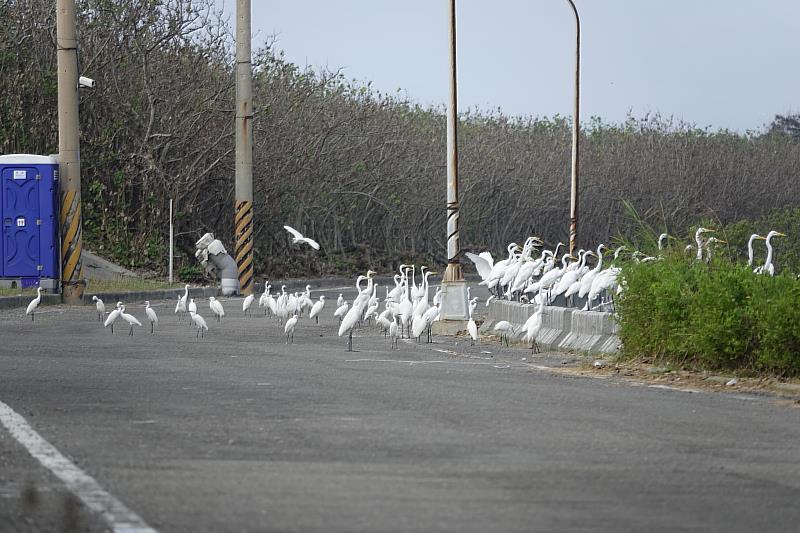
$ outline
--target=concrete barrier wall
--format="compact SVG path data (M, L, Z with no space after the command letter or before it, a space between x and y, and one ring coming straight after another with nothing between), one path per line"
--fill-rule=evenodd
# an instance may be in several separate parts
M570 308L547 306L543 312L541 329L537 337L537 342L542 350L572 350L597 354L608 354L616 352L621 344L618 335L618 325L612 313L586 311ZM505 320L520 329L537 308L536 304L524 304L502 300L492 300L489 305L487 318L481 327L481 334L492 334L495 323ZM520 331L519 336L525 334Z

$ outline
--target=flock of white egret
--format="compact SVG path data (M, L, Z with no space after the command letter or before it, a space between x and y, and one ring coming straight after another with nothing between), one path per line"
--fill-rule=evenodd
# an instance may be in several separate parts
M489 252L465 254L475 265L484 285L493 294L486 302L496 298L537 304L536 310L522 327L501 320L493 327L503 343L520 336L535 350L537 336L541 327L544 308L563 296L564 305L575 306L576 299L585 300L584 310L601 310L613 304L614 295L624 291L624 281L620 280L621 269L618 265L625 247L617 247L609 264L604 263L604 256L611 251L601 243L595 250L579 250L576 256L566 253L558 256L563 244L559 242L554 249L546 249L539 237L529 237L522 246L512 243L507 246L508 258L496 261ZM423 265L420 269L420 282L416 283L416 266L402 264L393 278L394 287L386 287L382 303L372 269L355 280L356 297L349 302L340 294L332 315L339 320L338 336L347 336L347 350L352 351L354 329L365 324L377 326L391 340L391 348L397 348L397 340L404 337L420 340L424 334L430 343L432 326L439 318L441 303L441 287L430 297L429 277L435 273ZM313 301L309 284L303 292L287 293L285 284L273 295L271 285L266 281L264 291L257 300L253 294L242 299L242 314L252 317L254 305L282 322L287 344L294 341L295 330L302 327L303 314L318 323L326 304L325 295ZM748 241L748 263L756 274L774 275L772 238L786 235L771 230L765 237L754 233ZM183 294L179 295L173 311L180 323L188 316L200 339L209 328L194 299L189 297L189 285L185 285ZM135 326L142 327L142 323L134 316L126 312L126 306L119 301L106 316L106 306L102 300L94 296L98 320L113 333L114 322L121 319L130 326L129 335L133 335ZM715 247L726 242L715 237L705 237L714 230L700 227L695 233L695 245L686 246L686 252L694 254L697 261L709 261ZM479 338L477 325L472 316L478 297L469 299L469 316L467 331L473 343ZM221 322L226 314L221 301L212 296L208 298L208 309L217 322ZM766 241L767 254L763 264L755 266L754 243L757 239ZM288 226L283 227L293 235L292 243L304 243L318 251L318 243ZM159 319L150 302L145 302L145 315L154 335ZM637 251L625 254L637 262L658 261L662 256L649 256ZM41 288L37 288L37 296L28 305L25 313L33 319L41 298ZM665 233L658 237L658 250L663 250L671 237ZM532 256L537 248L542 248L537 257ZM586 263L593 257L594 267Z

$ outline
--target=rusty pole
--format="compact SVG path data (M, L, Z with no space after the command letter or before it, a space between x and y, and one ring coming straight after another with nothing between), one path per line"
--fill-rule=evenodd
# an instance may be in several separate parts
M569 254L574 255L576 246L578 218L578 197L579 175L579 153L580 131L579 113L580 89L580 23L578 13L573 0L567 0L571 7L575 17L576 31L575 72L575 84L573 118L572 145L571 195L570 200Z
M251 35L251 0L237 0L236 15L236 64L235 165L235 259L238 267L239 289L240 294L247 295L253 294L254 287L253 240L252 132L253 109L252 104Z
M461 268L459 255L460 251L459 228L458 161L457 136L457 78L456 55L456 0L450 0L449 21L449 43L450 47L449 62L450 66L449 99L447 111L447 250L448 264L442 281L460 281L464 279Z

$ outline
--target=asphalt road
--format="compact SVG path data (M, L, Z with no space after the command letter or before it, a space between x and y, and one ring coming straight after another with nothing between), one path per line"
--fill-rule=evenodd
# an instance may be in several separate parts
M462 339L436 338L433 346L404 342L397 351L372 328L357 331L354 353L346 353L332 317L337 292L331 293L320 326L302 318L293 345L286 345L279 323L262 315L242 318L240 301L224 301L228 316L199 341L188 325L176 323L170 302L156 307L162 322L156 336L142 328L131 338L122 325L112 334L98 325L93 309L44 308L33 324L18 310L0 312L0 399L21 415L45 439L155 529L166 532L273 531L321 532L652 531L796 531L800 520L800 410L774 404L769 398L683 392L561 375L534 365L560 365L561 356L545 355L532 359L526 350L500 349L496 343L472 347ZM105 522L82 505L0 425L0 531L103 531ZM200 313L210 319L207 302L200 302ZM141 304L128 309L143 320Z

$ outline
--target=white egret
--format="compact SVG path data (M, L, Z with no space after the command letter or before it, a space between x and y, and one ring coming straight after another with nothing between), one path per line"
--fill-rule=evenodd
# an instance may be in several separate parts
M599 244L597 250L596 255L597 259L597 263L594 268L582 276L580 280L580 287L578 291L578 295L581 299L586 296L591 288L591 284L593 280L602 269L603 259L603 251L607 247L603 244Z
M32 322L34 319L35 311L39 305L41 301L41 296L42 288L37 286L37 295L28 305L26 309L26 315L31 315Z
M477 326L474 320L470 314L470 317L467 325L467 329L471 339L471 345L474 345L479 339Z
M123 305L120 309L120 317L127 322L130 326L129 335L132 336L134 335L134 325L141 327L142 325L140 321L132 315L125 313L125 306Z
M149 301L145 301L145 311L148 318L151 324L151 334L154 334L154 330L155 326L158 322L158 317L151 305Z
M349 309L349 303L345 301L335 310L334 315L334 317L339 318L340 323L345 315L348 311Z
M353 301L353 305L347 312L341 320L338 332L338 336L341 337L346 333L348 334L348 346L347 351L352 352L352 330L360 319L367 301L357 299Z
M293 344L293 337L294 333L298 320L298 313L295 311L291 318L288 319L284 327L284 331L287 337L286 344L289 344L289 340L291 335L291 341Z
M473 297L468 304L469 314L471 317L478 303L478 297Z
M192 297L192 300L191 298L187 307L188 312L193 313L197 313L197 307L196 303Z
M499 322L493 327L494 331L499 333L501 345L505 339L506 346L509 346L509 338L515 334L514 328L510 322L504 320Z
M187 311L186 301L179 295L178 298L174 313L176 314L179 322L181 321Z
M464 255L472 261L481 277L482 281L486 281L491 273L494 263L492 256L489 252L484 252L477 254L466 252Z
M537 343L537 337L542 325L542 317L545 305L545 300L542 296L538 309L531 315L523 326L525 333L524 340L531 344L531 350L537 353L540 351Z
M293 237L292 243L295 244L301 243L305 243L312 247L313 249L318 250L320 249L320 245L312 239L304 236L298 231L287 225L283 225L284 229L291 233Z
M319 322L319 315L322 311L324 307L325 303L325 296L321 295L318 301L314 303L309 314L309 318L315 318L317 325Z
M103 323L103 318L105 314L105 306L102 300L95 295L91 299L96 302L96 309L98 313L98 321Z
M244 299L242 304L243 312L246 316L252 305L255 300L255 295L251 294L247 296ZM252 313L251 311L251 315L252 317Z
M399 330L398 324L394 316L389 327L389 334L391 341L391 348L396 349L398 344Z
M764 239L766 238L758 234L754 233L750 237L748 241L748 266L751 267L753 266L754 258L754 251L753 244L754 240L759 239Z
M111 332L113 335L113 325L115 321L119 318L121 312L120 310L122 306L122 302L117 302L116 307L109 315L106 319L104 323L104 327L111 326Z
M764 264L756 270L756 273L763 274L769 274L770 276L774 276L773 253L773 248L770 240L774 237L784 237L787 235L774 230L769 232L767 236L762 238L766 241L767 253L767 257Z
M696 230L695 237L695 241L697 245L696 256L696 260L699 262L703 260L703 249L705 245L704 241L702 239L702 235L705 233L711 233L715 231L701 227Z
M216 299L217 298L213 297L209 297L209 307L216 317L217 321L220 322L225 315L224 309L220 301Z
M197 329L197 333L196 338L199 337L204 338L204 331L208 331L209 329L205 320L202 316L195 312L189 312L190 316Z

